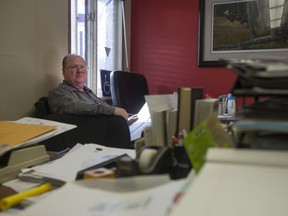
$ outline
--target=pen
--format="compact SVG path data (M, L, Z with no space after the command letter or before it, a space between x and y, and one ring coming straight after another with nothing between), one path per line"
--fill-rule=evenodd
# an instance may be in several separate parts
M48 191L52 189L52 185L50 183L46 183L35 188L13 195L7 197L0 200L0 208L1 210L5 210L19 203L24 199L26 198L26 197L39 195Z

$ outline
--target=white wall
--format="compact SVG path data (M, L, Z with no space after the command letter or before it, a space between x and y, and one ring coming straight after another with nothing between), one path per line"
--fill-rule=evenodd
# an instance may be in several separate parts
M61 66L61 62L63 57L68 51L68 0L1 0L0 3L0 100L0 120L15 120L25 116L30 116L34 110L34 104L36 100L42 96L47 95L48 91L53 88L62 81Z

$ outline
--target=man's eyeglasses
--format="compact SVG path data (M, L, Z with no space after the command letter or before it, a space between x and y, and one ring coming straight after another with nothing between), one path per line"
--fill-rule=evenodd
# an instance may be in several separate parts
M85 71L89 69L89 68L85 66L81 66L80 65L76 66L73 66L65 67L65 69L76 71L79 69L81 71Z

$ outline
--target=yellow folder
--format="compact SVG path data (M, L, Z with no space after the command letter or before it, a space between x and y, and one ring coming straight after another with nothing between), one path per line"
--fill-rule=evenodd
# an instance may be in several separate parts
M49 132L55 129L57 127L55 126L41 125L25 124L13 122L5 121L0 121L0 152L5 150L8 148L13 148L22 143L31 139L39 136Z

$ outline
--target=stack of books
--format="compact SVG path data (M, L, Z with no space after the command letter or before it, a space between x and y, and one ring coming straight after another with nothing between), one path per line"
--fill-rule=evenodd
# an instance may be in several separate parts
M231 69L238 74L238 78L233 88L232 95L265 95L269 96L280 95L288 95L288 60L264 59L246 60L240 59L242 60L226 60L227 67Z
M237 146L240 147L258 148L267 149L283 149L287 150L288 148L287 139L288 141L288 115L287 111L288 107L288 97L278 97L272 98L261 101L245 107L238 113L240 120L235 123L233 127L237 133Z
M288 145L286 141L288 138L288 116L287 112L288 106L288 60L281 58L277 59L259 58L260 59L248 60L230 60L226 61L227 67L233 70L239 75L235 85L233 87L232 94L240 96L256 96L259 98L254 104L243 107L241 111L237 114L240 120L238 120L233 126L235 132L236 130L236 142L238 147L243 147L269 149L288 149ZM259 100L260 95L263 99Z

